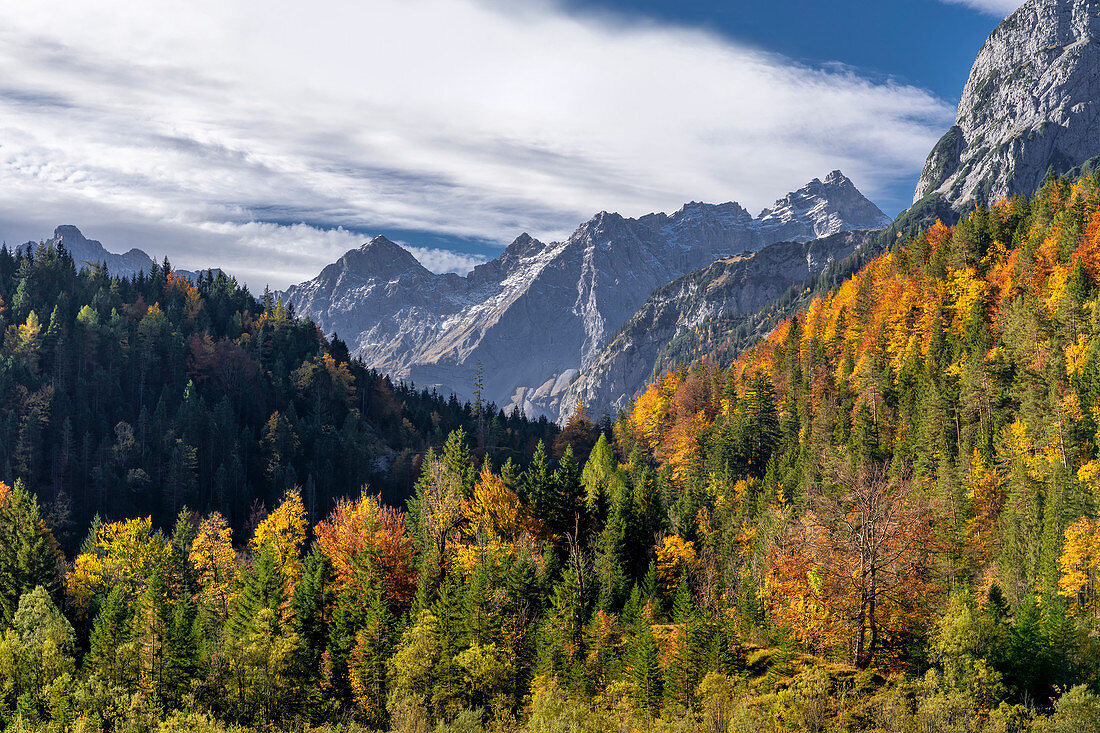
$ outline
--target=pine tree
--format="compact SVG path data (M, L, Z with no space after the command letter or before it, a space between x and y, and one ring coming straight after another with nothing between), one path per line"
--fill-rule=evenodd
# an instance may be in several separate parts
M1021 699L1042 700L1049 679L1049 658L1048 649L1041 623L1041 611L1036 599L1032 598L1026 600L1016 608L1014 623L1009 633L1005 680Z
M392 651L393 641L392 635L393 621L381 593L376 591L372 594L355 635L355 643L351 651L349 662L349 678L356 705L362 718L373 725L384 725L387 688L387 662Z
M442 460L446 468L461 479L465 497L469 497L472 493L476 481L477 469L472 455L468 446L465 429L459 428L449 434L443 450Z
M612 506L606 523L598 539L595 566L596 580L598 584L597 609L610 612L618 609L623 601L628 583L624 559L626 544L626 529L627 497L625 491L620 491L614 496Z
M241 591L234 610L226 626L227 634L231 637L242 638L251 631L259 612L264 609L271 610L281 616L285 595L285 581L276 558L275 551L266 543L261 548L252 568L243 574Z
M524 473L522 498L532 507L532 514L537 518L549 524L555 515L555 489L550 471L546 448L544 443L540 440L536 448L531 461Z
M314 545L306 556L303 562L301 578L295 587L291 603L291 627L303 641L301 667L306 679L316 679L321 655L325 648L328 635L328 609L334 601L330 587L331 575L331 564L326 556Z
M184 697L190 688L192 679L197 678L200 668L200 642L202 631L194 612L193 604L187 600L180 600L172 605L163 643L160 683L155 695L166 710L178 709L184 701Z
M586 527L581 522L581 515L583 511L583 499L580 481L580 468L575 459L572 446L567 445L558 466L551 477L554 490L554 501L546 518L555 533L563 536L569 533L585 533Z
M657 645L650 626L643 621L637 625L631 651L631 667L633 679L636 686L638 707L648 711L651 716L656 717L660 710L663 694L663 677L660 665Z

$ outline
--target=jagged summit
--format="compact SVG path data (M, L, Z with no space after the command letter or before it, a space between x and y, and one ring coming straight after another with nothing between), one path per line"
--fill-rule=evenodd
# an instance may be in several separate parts
M88 241L79 229L74 225L60 225L54 229L54 240L59 241L67 239L71 241Z
M800 189L775 202L771 208L764 209L757 218L763 228L771 230L783 230L785 236L778 236L781 240L800 241L827 236L851 229L850 222L861 222L859 228L881 228L890 224L890 218L860 192L851 180L839 170L833 170L823 181L816 178ZM792 224L801 225L811 221L813 225L812 236L799 237L797 230L792 231Z
M46 244L63 245L72 257L78 267L96 265L106 262L108 273L122 277L131 277L143 271L148 272L153 264L152 258L142 250L134 248L123 254L110 253L99 241L88 239L77 226L69 224L56 227L52 238L46 241ZM28 242L20 247L33 249L37 243Z
M915 192L914 202L936 193L942 196L957 210L979 202L989 204L1002 197L1036 192L1050 172L1057 175L1069 173L1100 155L1100 0L1029 0L994 30L979 52L962 95L955 124L930 153Z
M359 256L355 258L354 268L367 274L394 275L411 270L416 271L427 271L411 252L380 234L354 251ZM351 257L353 253L348 253L345 258Z

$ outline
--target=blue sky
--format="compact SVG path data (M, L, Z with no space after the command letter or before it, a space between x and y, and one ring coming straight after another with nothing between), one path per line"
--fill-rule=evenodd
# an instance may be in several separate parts
M659 22L689 24L707 28L737 40L811 64L845 63L872 75L890 76L928 89L946 99L957 100L979 46L1010 8L1014 10L1015 0L951 4L938 0L784 0L780 2L724 2L720 0L571 0L568 6L581 11L600 11L647 16Z
M47 237L57 224L74 224L115 252L136 246L185 268L222 266L255 288L281 288L314 275L327 263L377 233L405 244L431 270L461 272L495 255L523 230L545 240L559 239L596 211L611 210L630 216L678 208L684 201L737 201L753 211L838 167L890 215L906 207L926 153L950 123L969 67L982 41L1014 4L1011 0L945 0L729 2L686 0L325 0L200 0L142 3L126 0L5 0L0 9L0 236L10 243Z

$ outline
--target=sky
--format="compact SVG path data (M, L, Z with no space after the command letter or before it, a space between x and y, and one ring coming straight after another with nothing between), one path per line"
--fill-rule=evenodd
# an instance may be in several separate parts
M181 268L222 267L255 290L298 283L377 233L403 244L430 270L463 272L496 255L522 231L548 242L565 237L581 222L602 209L630 216L678 209L685 201L737 201L753 212L833 169L841 169L890 216L907 206L927 153L950 124L971 64L987 34L1017 5L1013 0L767 0L312 0L5 0L0 5L0 237L9 244L48 238L57 224L73 224L117 253L136 246Z

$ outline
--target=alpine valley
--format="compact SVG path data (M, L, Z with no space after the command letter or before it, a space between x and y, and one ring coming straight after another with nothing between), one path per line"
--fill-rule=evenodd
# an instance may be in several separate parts
M465 275L432 273L409 250L380 235L288 290L256 297L226 272L180 273L137 250L115 255L68 224L47 240L0 253L0 732L33 733L1100 733L1100 170L1100 0L1028 0L999 24L978 51L951 127L928 154L909 208L891 220L839 170L788 194L755 216L736 203L689 203L671 214L596 214L559 243L522 236ZM888 17L983 18L982 34L1010 8L995 0L876 4ZM88 178L7 154L22 132L5 122L0 167L82 185ZM33 38L23 56L69 66L63 46ZM916 181L921 155L951 119L937 100L936 124L902 174ZM203 79L170 69L197 93L178 125L198 124ZM918 29L889 26L878 41L900 49ZM339 148L328 128L310 130L307 147ZM75 100L20 94L19 103L65 108ZM122 26L168 10L128 4ZM42 0L24 5L52 24L55 6ZM815 5L789 6L785 34ZM240 111L217 79L209 98ZM147 68L123 74L137 99ZM415 50L431 61L431 42L462 30L450 27ZM220 167L236 160L219 146L206 146ZM828 3L825 12L855 18L851 4ZM211 167L217 186L235 187L236 178ZM89 64L88 75L121 73L109 64ZM873 45L855 26L842 42ZM524 19L558 3L525 3ZM274 158L248 159L274 173ZM651 43L655 27L632 29Z

